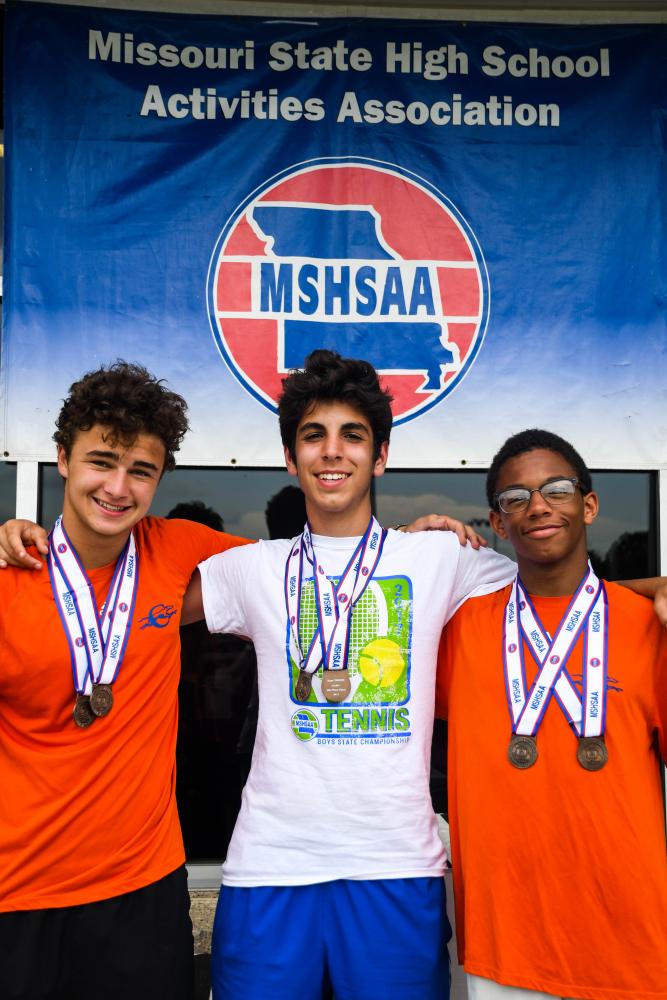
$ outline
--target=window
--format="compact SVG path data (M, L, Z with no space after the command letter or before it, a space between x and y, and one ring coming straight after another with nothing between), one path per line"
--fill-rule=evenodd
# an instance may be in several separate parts
M14 516L16 504L16 463L0 462L0 523Z
M600 500L600 514L588 531L589 550L595 570L608 579L624 579L657 575L657 474L644 472L601 472L593 472L593 483ZM390 471L376 481L376 509L381 522L388 525L408 522L416 515L424 513L446 513L473 525L501 553L512 556L511 546L494 535L488 523L488 505L485 498L485 471L439 472L412 472Z
M256 670L252 645L232 637L210 636L202 623L182 629L183 663L180 697L177 794L189 861L219 860L224 855L234 825L250 763L257 708ZM655 574L657 565L656 508L657 475L650 473L598 472L593 480L601 502L600 516L589 532L592 557L598 570L611 579ZM294 480L282 470L180 468L163 477L152 512L164 516L179 502L199 500L221 514L226 531L248 537L268 537L265 516L267 500ZM381 522L389 526L406 522L423 513L444 512L474 524L499 551L512 552L489 531L483 471L429 472L389 472L374 482L376 511ZM446 811L445 762L446 728L438 722L433 745L431 788L436 811ZM62 506L62 482L55 466L42 467L41 517L44 524L51 524ZM15 467L0 465L0 494L14 510ZM290 536L300 531L304 513L300 509L289 531Z

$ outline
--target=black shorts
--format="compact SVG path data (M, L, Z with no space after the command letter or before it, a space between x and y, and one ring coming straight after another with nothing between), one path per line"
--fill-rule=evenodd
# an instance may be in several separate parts
M186 871L184 866L159 881L138 890L102 901L62 908L0 913L0 1000L192 1000L194 971L192 926L190 921Z

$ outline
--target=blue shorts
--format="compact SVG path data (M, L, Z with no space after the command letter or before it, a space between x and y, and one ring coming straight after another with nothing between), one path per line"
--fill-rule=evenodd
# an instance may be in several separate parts
M447 1000L449 993L449 964L447 943L452 933L446 912L444 879L436 877L358 881L342 880L301 886L244 888L222 887L215 919L212 949L213 999L223 1000L321 1000L325 983L331 982L336 1000Z

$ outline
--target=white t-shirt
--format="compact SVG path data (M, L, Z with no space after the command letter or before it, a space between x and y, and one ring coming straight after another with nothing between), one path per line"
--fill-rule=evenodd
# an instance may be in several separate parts
M436 656L442 627L467 597L487 593L506 585L516 574L516 564L492 551L462 547L450 532L399 533L390 529L374 576L353 611L348 662L352 691L345 703L331 705L322 697L319 679L315 678L309 702L301 703L293 695L298 668L291 659L285 593L285 565L292 541L261 542L215 556L200 565L205 614L209 630L248 636L256 646L259 686L259 718L252 765L223 872L223 884L243 886L308 884L332 880L437 876L443 872L445 859L429 794L430 750L433 723ZM328 576L337 581L360 539L313 536L316 557ZM311 565L305 561L301 604L302 648L307 648L316 626Z

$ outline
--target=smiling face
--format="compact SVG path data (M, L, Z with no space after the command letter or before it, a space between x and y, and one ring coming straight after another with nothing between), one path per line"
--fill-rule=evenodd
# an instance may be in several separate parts
M58 468L65 481L63 524L82 562L87 568L113 561L120 554L132 528L148 511L164 468L165 448L160 439L150 434L139 434L129 448L112 440L109 428L96 425L89 430L78 432L68 457L61 446L58 450Z
M532 493L528 506L521 512L509 514L499 511L490 511L491 525L499 536L510 541L516 553L520 572L525 585L534 593L544 592L544 583L563 594L573 592L584 573L587 561L586 527L595 519L598 509L597 495L592 492L584 495L579 488L565 504L551 505L537 491ZM559 453L545 449L536 449L507 460L500 469L496 487L497 493L514 486L535 490L550 481L576 476L576 471Z
M298 477L301 488L305 496L308 518L313 531L318 534L340 537L361 535L366 528L371 514L370 486L373 477L382 475L386 464L388 447L385 441L380 447L379 456L375 459L373 436L369 422L359 410L342 401L316 402L302 417L297 428L294 457L286 447L285 455L288 472Z

